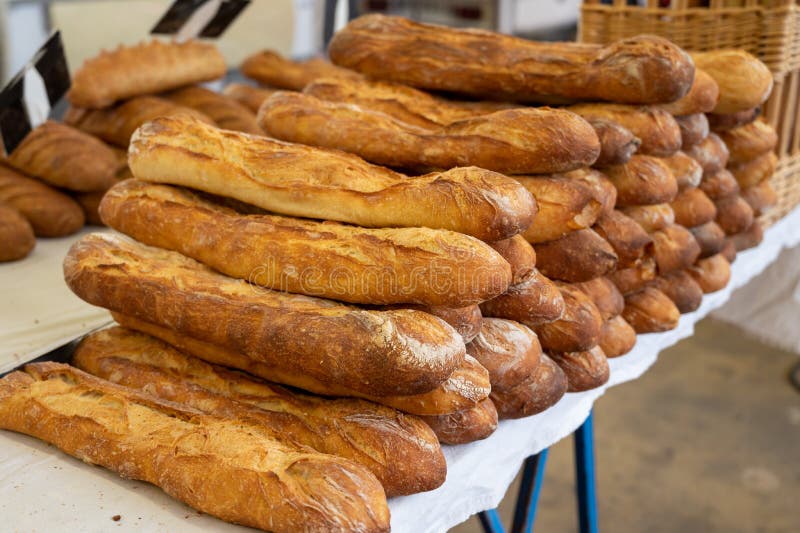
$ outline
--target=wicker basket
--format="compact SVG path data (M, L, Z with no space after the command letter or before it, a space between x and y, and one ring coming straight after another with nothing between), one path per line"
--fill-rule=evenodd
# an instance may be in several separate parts
M781 79L788 73L800 69L800 7L792 0L761 0L762 7L761 14L761 32L758 56L772 71L777 79Z

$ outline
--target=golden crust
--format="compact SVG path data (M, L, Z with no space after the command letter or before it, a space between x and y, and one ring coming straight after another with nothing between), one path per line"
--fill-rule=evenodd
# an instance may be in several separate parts
M716 50L707 52L695 52L691 54L697 68L709 74L716 82L719 88L719 98L713 110L714 114L730 114L755 108L767 100L773 88L773 76L767 66L752 55L743 50Z
M730 268L730 263L722 253L720 253L698 261L696 264L689 269L689 273L700 286L704 293L708 294L723 289L729 282L731 273Z
M682 142L681 146L682 150L686 150L700 142L707 137L710 132L709 119L706 114L700 113L674 117L679 126L681 133Z
M36 242L33 230L30 224L17 210L10 206L0 202L0 242L2 242L2 246L0 246L0 262L14 261L26 257L34 247Z
M308 84L319 78L344 77L360 77L357 73L346 69L340 68L321 58L314 58L300 62L286 59L276 52L269 50L264 50L255 53L245 59L240 68L243 75L269 87L299 91Z
M602 168L611 165L625 164L641 145L641 140L633 134L630 130L611 120L599 118L590 118L586 120L592 125L599 140L601 148L600 153L592 166Z
M748 124L754 121L760 116L762 111L761 106L757 106L752 108L728 114L707 114L708 122L712 131L717 132L722 132L731 130Z
M725 233L719 225L712 221L702 225L690 228L691 232L700 246L701 251L700 258L704 258L721 252L725 244Z
M534 249L523 236L521 233L511 238L490 243L490 246L504 258L508 262L511 267L512 277L511 283L516 284L520 283L531 274L536 264L536 257Z
M535 372L537 367L540 363L541 347L535 333L524 325L510 320L495 318L486 318L483 322L480 332L467 346L467 353L476 359L489 373L492 392L507 391L515 387Z
M540 363L532 374L525 380L507 391L501 391L493 389L490 397L496 408L500 419L515 419L531 416L544 411L557 403L567 391L567 379L564 373L548 355L542 354Z
M209 117L220 128L258 135L263 135L263 131L257 121L254 113L232 98L199 86L189 86L164 94L164 98L179 105L194 109Z
M495 298L481 303L480 308L484 316L511 319L530 327L555 320L561 317L564 310L564 302L560 292L554 283L534 268L520 283L510 285L506 293Z
M669 203L662 203L658 204L623 207L621 211L636 222L648 233L661 230L670 225L675 223L675 214Z
M746 188L741 191L742 198L750 205L754 212L755 216L760 216L778 203L778 197L777 193L771 184L769 180L765 180L756 185Z
M624 298L622 294L613 282L607 277L599 277L586 282L573 284L580 290L590 298L597 307L603 319L607 321L620 314L624 307Z
M563 174L565 177L582 182L592 190L595 198L602 206L601 214L606 214L612 212L615 208L617 197L617 190L615 186L607 176L601 172L594 169L582 169Z
M668 104L660 104L659 108L673 115L679 116L711 112L717 104L720 90L718 85L714 79L707 73L699 68L696 68L693 82L689 91L683 98Z
M714 133L710 133L706 138L685 150L686 154L694 159L701 165L704 174L713 174L725 168L728 162L729 156L729 152L727 147L720 137Z
M668 296L654 287L650 286L636 293L626 296L626 304L622 316L633 328L638 333L647 333L668 331L677 327L680 316L679 310Z
M740 192L739 184L733 175L729 170L723 169L713 173L704 175L699 187L709 198L715 201L735 195Z
M632 350L636 343L636 332L625 320L622 316L617 316L605 321L601 330L599 345L608 358L618 357L627 354Z
M736 180L741 188L748 188L759 184L770 178L775 171L778 161L777 157L774 152L768 152L752 160L739 164L729 166L729 170Z
M616 270L608 276L624 296L641 290L653 280L657 274L657 269L655 257L648 256L636 265L630 268Z
M625 207L635 205L649 205L669 202L673 200L678 191L678 185L668 166L661 159L644 155L634 155L627 164L607 167L603 172L617 188L617 207Z
M464 444L484 439L491 435L497 429L498 413L493 403L488 397L474 407L447 414L435 416L425 416L421 417L433 430L442 444L449 444L453 445Z
M755 247L762 242L764 234L764 230L759 220L755 220L748 229L730 237L731 242L735 247L736 252L743 251Z
M702 302L703 292L701 287L692 277L687 270L678 270L657 277L653 282L653 286L665 294L676 306L680 313L684 314L698 309Z
M221 93L237 101L248 109L254 114L257 114L259 109L265 100L278 90L260 87L255 87L250 85L238 83L227 84Z
M676 224L689 228L702 225L713 221L717 215L717 211L714 203L700 188L690 188L680 192L670 205L674 211Z
M551 353L550 356L566 375L568 385L567 392L580 392L593 389L604 385L610 377L610 370L606 355L598 345L588 350L565 353Z
M597 345L603 320L600 312L591 299L587 296L576 286L559 282L558 287L564 298L564 312L560 319L549 323L540 325L533 328L536 333L543 348L549 354L556 352L575 352L588 350Z
M700 247L691 232L682 226L674 224L651 234L654 245L654 254L659 274L665 274L672 271L684 269L694 264L700 253Z
M570 233L560 239L535 245L537 257L537 268L548 278L572 282L582 282L604 275L615 270L619 258L607 240L591 229L585 229Z
M774 149L778 141L777 132L764 121L758 120L749 124L727 131L719 133L719 137L724 141L730 153L729 164L741 164L754 159Z
M740 233L747 230L753 222L755 217L753 210L747 202L739 195L733 195L716 201L717 214L715 221L727 235L732 235Z
M595 232L609 243L618 259L616 268L626 268L639 262L645 254L652 246L652 239L638 223L620 211L612 211L611 213L605 214L599 218L593 227Z
M663 159L663 161L669 168L675 178L678 185L679 192L691 188L696 187L700 184L703 174L703 167L693 158L687 155L683 151L679 151L671 156Z

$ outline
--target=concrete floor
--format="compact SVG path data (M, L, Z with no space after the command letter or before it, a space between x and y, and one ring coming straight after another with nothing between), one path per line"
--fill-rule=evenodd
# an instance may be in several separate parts
M799 356L770 348L745 337L733 327L708 319L697 325L696 335L663 352L654 366L640 379L611 389L595 406L595 429L600 531L613 533L800 532L800 393L790 385L786 375ZM571 437L551 447L535 527L536 532L553 533L577 531ZM510 525L516 482L500 509L505 524ZM478 533L481 529L475 517L451 530L456 533Z

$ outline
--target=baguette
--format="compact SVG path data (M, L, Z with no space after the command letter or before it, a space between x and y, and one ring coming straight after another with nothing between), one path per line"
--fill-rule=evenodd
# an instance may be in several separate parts
M651 156L641 155L634 155L627 164L607 167L603 171L617 189L617 207L625 207L633 205L649 205L673 201L678 191L678 185L668 166L660 159Z
M602 205L601 214L606 214L612 212L615 208L617 197L617 190L613 183L601 172L592 169L582 169L566 173L563 175L573 180L582 182L590 188L594 195L596 200Z
M688 93L680 99L670 103L657 106L664 111L676 116L681 116L711 112L716 107L720 94L720 90L716 81L707 73L699 68L696 68L693 83Z
M755 220L751 226L746 230L730 237L733 244L737 252L746 250L754 247L761 243L763 239L763 228L759 220Z
M754 159L774 149L777 145L778 139L776 131L765 122L759 120L743 126L718 134L728 148L730 154L729 163L733 165L741 164Z
M642 141L637 137L628 129L613 121L599 118L588 119L594 130L600 142L600 153L595 161L593 166L600 168L612 165L624 164L628 162L633 154L638 150L641 145Z
M536 334L524 325L513 321L496 318L486 318L483 323L479 335L467 345L467 353L473 357L488 371L492 392L501 391L508 391L524 381L535 372L540 362L542 350Z
M546 102L572 100L606 100L630 103L657 103L674 101L688 93L694 74L694 68L688 55L675 45L659 37L641 36L622 40L605 47L578 43L539 43L486 31L457 29L413 22L407 19L373 14L352 21L335 35L329 46L329 54L335 64L356 70L369 77L397 82L425 89L450 91L482 98Z
M411 305L399 304L399 305L385 307L388 308L397 308L414 309L428 313L443 320L457 331L465 344L470 342L477 336L480 331L483 319L480 309L478 305L473 305L457 308L438 306L433 306Z
M320 452L346 458L364 466L379 479L388 497L430 490L442 484L446 474L446 465L435 436L425 424L413 417L404 415L390 408L357 399L328 399L302 394L228 370L210 365L196 358L185 355L163 342L146 335L115 326L86 336L73 354L73 364L80 369L110 381L148 393L167 401L185 405L202 412L236 422L245 421L260 425L274 438L301 447L308 446Z
M384 168L370 165L355 156L336 151L301 146L235 132L219 130L196 120L181 117L167 118L162 117L139 128L132 141L129 157L130 168L138 179L192 187L214 194L230 197L280 214L341 221L369 227L422 226L459 231L491 242L513 236L529 226L536 211L535 202L528 192L513 179L478 168L457 168L444 172L411 178Z
M69 126L48 120L30 132L8 157L7 161L9 165L28 175L37 177L46 183L53 186L79 192L100 191L105 190L115 183L115 174L119 165L117 158L110 148L98 139Z
M596 306L603 320L607 321L620 314L624 307L624 298L622 294L610 279L606 277L600 277L586 282L573 284L580 290L589 297Z
M680 150L668 158L664 158L663 161L669 168L676 180L679 192L690 188L697 187L702 179L703 173L703 168L697 161Z
M588 350L597 345L603 320L600 312L591 299L575 286L563 283L558 285L564 299L564 312L561 318L553 322L539 325L533 328L538 336L542 348L549 353L556 352L575 352Z
M709 74L716 82L719 87L719 98L713 110L715 114L735 113L756 107L766 101L772 91L773 83L773 76L767 66L752 55L743 50L716 50L707 52L695 52L691 54L697 68Z
M636 343L636 332L625 320L622 316L617 316L605 321L601 330L601 334L599 342L599 346L608 358L618 357L627 354L632 350Z
M778 197L777 193L771 184L769 180L765 180L754 186L746 188L741 191L741 196L750 206L753 210L756 217L763 214L778 203Z
M420 418L432 428L440 443L453 445L471 443L488 437L497 429L498 414L493 402L488 398L473 407L452 413L435 416L424 416Z
M188 116L209 124L213 124L212 120L204 114L190 108L178 105L165 99L152 96L142 96L123 102L116 106L104 109L85 109L72 107L68 108L64 116L65 123L123 149L127 149L133 134L141 125L158 117L167 116L173 117L181 115Z
M421 228L368 229L329 222L321 222L263 214L243 214L183 189L129 179L113 187L103 199L100 212L105 223L145 244L179 252L230 276L273 289L364 304L396 304L413 303L430 306L462 307L472 305L506 292L512 278L511 269L504 259L487 245L471 237L450 231ZM308 265L308 257L314 257L313 266Z
M709 198L715 201L737 195L740 191L739 184L729 170L724 169L713 173L704 175L699 187Z
M618 258L617 268L626 268L635 264L640 261L648 249L652 247L652 239L639 224L620 211L615 211L600 217L593 228L596 233L610 244Z
M687 155L695 159L701 166L704 174L712 174L724 169L728 163L729 155L728 149L720 137L714 133L710 133L707 137L698 143L690 147L685 151Z
M372 395L417 394L433 390L451 374L463 359L465 349L459 334L440 319L422 312L410 310L368 311L326 300L254 288L242 281L227 278L180 254L149 247L115 235L91 234L73 244L64 261L64 275L68 286L80 297L90 303L166 327L175 328L179 333L234 350L258 361L294 373L303 372L320 381L334 382Z
M29 222L17 210L10 206L0 202L0 262L16 261L27 256L35 246L36 242L33 230Z
M175 347L182 352L189 354L212 364L238 369L272 382L288 385L326 396L363 398L413 415L433 415L444 414L472 407L489 395L490 385L488 372L473 357L466 357L459 367L435 389L424 394L392 396L374 396L337 384L331 384L317 380L305 373L288 371L255 360L235 351L191 338L164 327L118 313L112 312L112 316L120 325L155 337Z
M191 108L202 113L210 118L220 128L248 133L256 135L263 135L263 131L260 127L253 112L232 98L199 86L189 86L164 94L164 98L181 106Z
M250 55L245 59L240 68L243 75L263 85L289 90L300 91L308 84L319 78L344 77L358 77L358 74L350 70L340 68L323 59L313 58L302 62L298 62L286 59L276 52L269 50L265 50Z
M633 267L624 269L620 269L608 275L608 277L616 286L623 295L628 295L640 291L652 281L656 278L657 270L655 258L648 256L643 259L640 263Z
M737 254L737 250L736 243L732 237L726 237L725 244L719 254L727 260L730 265L735 261Z
M251 111L253 114L257 114L259 109L265 100L278 90L261 87L255 87L250 85L239 83L231 83L225 86L221 93L235 100Z
M659 204L625 207L621 208L622 212L641 226L648 234L663 229L668 226L675 223L675 214L669 202Z
M72 198L50 187L39 181L26 176L0 163L0 203L6 204L20 213L29 223L37 237L61 237L75 233L83 227L85 221L82 209Z
M99 213L99 206L106 192L107 191L97 191L99 192L94 192L75 194L73 197L83 211L86 224L97 226L104 226L106 225L102 220Z
M532 274L536 264L536 257L534 248L525 239L521 234L519 234L507 239L490 243L490 246L508 262L511 268L511 284L517 284L522 282Z
M490 397L496 408L500 419L516 419L531 416L544 411L556 404L564 395L567 390L567 380L566 376L559 366L550 358L542 353L540 363L532 374L526 379L511 389L504 391L493 389Z
M481 311L484 316L511 319L530 327L544 323L553 321L561 317L564 310L564 301L560 292L554 283L544 276L538 270L533 269L530 274L518 283L510 286L506 293L480 304Z
M778 160L774 152L769 152L750 161L740 164L730 166L729 169L732 174L742 189L755 186L763 182L772 176L776 169Z
M712 221L712 222L691 228L690 230L700 247L700 258L704 258L721 252L725 244L725 233L719 225Z
M36 437L87 463L100 465L128 478L152 483L195 509L226 521L277 532L312 530L389 531L389 512L381 484L366 468L349 460L298 447L276 439L256 425L247 422L233 423L105 381L63 364L45 362L27 365L24 372L13 372L0 380L0 427Z
M695 311L702 304L703 290L686 270L678 270L657 277L653 282L653 286L665 294L675 305L681 314Z
M682 190L671 204L675 216L675 222L679 225L689 228L702 225L714 221L717 214L716 208L714 203L701 189L695 188Z
M521 234L530 243L541 243L558 239L572 232L591 227L600 215L604 206L597 200L597 192L584 182L566 175L556 175L550 176L516 176L519 182L536 200L538 210L534 223Z
M715 221L727 235L732 235L740 233L747 230L752 224L755 218L753 210L747 202L739 195L734 195L716 201L717 213Z
M547 278L573 282L582 282L604 275L615 270L619 258L607 240L591 229L585 229L570 233L560 239L535 245L537 257L537 267Z
M600 145L592 127L578 116L563 110L544 108L521 108L498 111L431 128L423 128L405 123L384 113L346 102L330 102L302 93L279 92L267 99L259 110L258 123L269 136L287 141L350 152L374 163L392 167L418 170L445 169L460 166L477 166L502 173L517 174L563 172L593 164L599 153Z
M691 147L699 143L709 135L710 131L709 120L705 114L700 113L674 117L680 129L682 138L681 149L685 151Z
M94 109L105 108L117 102L138 96L152 94L223 77L227 70L224 59L217 47L211 44L194 40L182 43L153 40L132 46L120 46L111 52L103 51L97 56L88 60L75 72L67 98L72 106Z
M718 133L731 130L751 123L757 119L761 114L762 110L761 106L759 106L734 113L726 114L708 114L707 117L711 130Z
M654 254L659 274L665 274L677 270L688 268L697 260L700 254L700 247L691 232L682 226L674 224L651 234L654 245Z
M722 289L728 284L731 275L730 266L730 262L721 253L713 256L700 260L688 270L690 274L702 289L705 294L712 293Z
M565 353L553 353L549 355L562 370L566 376L568 384L567 392L581 392L597 388L607 383L610 376L610 370L606 355L598 345L588 350Z
M616 104L594 103L586 103L569 106L568 110L579 115L587 120L605 119L615 122L627 129L641 142L637 152L644 155L650 155L664 157L671 155L680 149L682 141L680 129L677 123L669 113L655 106L648 107L630 106Z
M626 305L621 316L626 320L637 333L647 333L668 331L677 328L680 316L679 310L669 297L655 287L649 286L636 293L626 296Z

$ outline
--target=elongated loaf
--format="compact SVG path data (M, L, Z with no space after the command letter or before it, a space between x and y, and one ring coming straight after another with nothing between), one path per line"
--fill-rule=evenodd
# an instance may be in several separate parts
M712 222L691 228L690 230L701 249L700 258L704 258L721 252L725 244L725 233L719 225L712 221Z
M564 373L548 355L542 354L540 363L532 374L526 379L511 389L504 391L493 389L490 397L496 408L500 419L516 419L534 415L544 411L556 404L564 395L567 390L567 379Z
M564 312L558 320L533 327L543 348L547 353L560 352L574 352L588 350L597 345L603 320L600 312L589 297L576 286L559 282L558 287L564 298Z
M705 294L710 293L723 289L729 282L731 273L729 260L721 253L700 260L693 266L689 269L689 273L700 286Z
M644 155L634 155L627 164L611 166L604 169L604 173L617 188L617 207L624 207L634 205L648 205L669 202L673 200L678 191L678 185L668 166L661 159Z
M630 130L615 122L610 120L599 118L591 118L587 120L594 128L600 142L601 150L593 166L601 168L611 165L625 164L634 153L638 150L641 145L641 140L633 134Z
M704 174L712 174L724 169L728 162L729 158L729 152L724 142L714 133L710 133L705 139L685 150L686 154L696 160L702 167Z
M625 320L622 316L616 316L603 323L599 342L599 346L608 358L618 357L627 354L632 350L636 343L636 332Z
M396 306L420 310L442 319L456 330L461 336L464 343L468 343L477 336L481 328L482 320L482 315L478 305L471 305L457 308L440 306L426 306L418 305L408 306L406 304Z
M504 258L509 264L511 268L512 278L512 284L520 283L530 276L536 265L536 259L535 250L520 233L511 238L490 243L490 246Z
M746 250L754 247L760 244L763 239L763 227L759 220L755 220L748 229L730 237L731 242L735 247L736 252ZM716 271L721 271L724 267L722 267Z
M240 67L243 75L258 82L263 85L289 90L300 91L308 84L319 78L344 77L358 77L358 74L350 70L340 68L321 58L312 58L308 60L299 62L286 59L276 52L269 50L264 50L248 56Z
M243 132L262 136L263 131L258 124L254 113L232 98L199 86L189 86L164 94L163 97L179 105L194 109L209 117L220 128Z
M447 378L462 361L465 349L459 334L439 318L414 310L368 311L326 300L255 288L243 281L231 279L179 254L145 246L119 236L91 234L74 244L64 261L65 280L72 290L87 302L158 324L203 341L225 346L259 361L296 373L303 372L318 380L332 382L373 395L416 394L431 391Z
M555 320L561 317L564 310L564 302L560 292L554 283L534 268L530 273L519 282L510 286L506 293L480 304L481 311L484 316L511 319L530 327Z
M759 216L778 203L778 194L767 179L756 185L746 188L741 191L741 196L750 206L753 209L755 216Z
M755 216L753 210L747 202L740 195L733 195L716 201L717 214L715 221L723 230L728 235L733 235L747 230L753 222Z
M720 132L719 136L726 145L730 153L729 164L741 164L754 159L774 149L778 141L777 133L771 126L761 120L757 120L747 125L724 132Z
M680 116L704 113L708 113L714 110L718 102L720 89L716 81L706 72L696 67L693 83L688 93L680 99L670 103L659 105L659 108L675 116Z
M33 230L29 222L14 208L0 201L0 262L14 261L26 257L35 246L36 242Z
M583 282L607 274L616 268L619 258L607 240L591 229L585 229L570 233L560 239L536 245L537 267L547 278L573 282Z
M690 188L680 192L670 204L675 215L675 222L679 225L689 228L702 225L713 221L717 215L717 211L714 203L700 188Z
M724 169L716 172L704 175L699 187L709 198L715 201L735 195L740 192L740 188L736 179L729 170Z
M639 262L652 245L652 239L638 223L620 211L612 211L611 213L605 214L598 219L593 228L598 235L607 241L618 258L616 268L626 268Z
M603 100L633 103L653 103L674 101L688 93L694 74L694 68L688 54L662 38L643 36L622 40L605 47L575 43L539 43L486 31L457 29L413 22L403 18L368 14L353 21L335 35L329 46L329 53L334 63L360 72L370 77L402 83L421 88L450 91L480 97L526 101Z
M467 353L476 359L489 373L492 388L492 392L510 390L525 380L534 373L539 365L542 351L536 334L524 325L514 321L496 318L486 318L477 337L467 345Z
M680 316L679 310L668 296L653 286L649 286L638 292L626 296L626 305L621 316L630 324L637 333L647 333L668 331L677 327Z
M185 117L158 118L140 128L134 136L129 155L129 166L138 179L186 186L229 197L281 214L347 222L368 227L420 226L449 229L490 241L511 237L529 226L535 213L535 201L525 189L511 178L473 167L462 168L411 178L385 168L371 165L356 156L337 151L309 147L218 129Z
M681 146L682 150L686 150L706 138L710 132L709 120L705 114L699 113L695 114L674 117L679 126L681 133L682 142Z
M590 298L596 306L601 315L603 320L607 321L620 314L624 307L624 298L622 294L610 279L606 277L600 277L586 282L573 284L580 290Z
M739 164L729 166L729 170L736 180L741 188L748 188L759 184L771 177L777 166L778 159L774 152L768 152L752 160Z
M716 50L707 52L695 52L691 54L697 68L709 74L716 82L719 87L719 97L713 112L717 114L735 113L756 107L763 103L770 95L773 85L773 76L767 66L752 55L743 50Z
M663 274L677 270L688 268L696 261L700 253L700 248L690 231L676 223L651 234L654 246L654 254L659 274Z
M226 85L222 92L225 95L237 101L248 109L254 114L257 114L259 109L265 100L274 93L278 89L270 89L262 87L255 87L250 85L239 83L231 83Z
M649 284L657 276L657 268L655 258L647 255L643 260L633 267L618 270L608 275L609 279L614 283L623 295L627 295L639 291Z
M601 172L594 169L582 169L575 171L571 171L562 175L573 180L580 181L589 187L593 193L595 198L602 206L601 214L606 214L612 212L615 208L617 197L617 189L608 177Z
M447 414L435 416L425 416L421 417L432 429L441 443L453 445L471 443L488 437L497 429L498 414L493 402L487 398L474 407Z
M0 427L38 438L87 463L100 465L128 478L152 483L195 509L230 522L277 532L316 530L389 531L389 512L381 484L367 469L353 461L280 442L256 425L245 422L232 423L224 418L207 415L95 377L67 365L55 363L39 363L26 366L24 372L13 372L0 380Z
M696 310L702 303L703 292L701 287L692 277L687 270L678 270L657 277L653 282L653 286L665 294L676 306L680 313L687 313Z
M145 244L179 252L230 276L273 289L364 304L416 303L431 306L462 307L475 304L503 293L511 282L511 267L490 247L474 238L450 231L425 228L368 229L328 222L321 222L263 214L243 214L183 189L128 179L108 191L101 205L101 215L106 224Z
M607 382L610 376L610 370L606 355L598 345L588 350L565 353L551 353L550 356L566 375L568 386L568 392L580 392L593 389L601 386Z
M308 446L320 452L343 457L363 465L379 479L388 497L430 490L444 482L446 466L436 437L424 423L414 417L404 415L393 409L362 400L350 399L327 399L303 394L207 363L182 353L160 340L125 328L116 327L94 333L83 339L73 355L73 365L94 375L221 418L259 424L277 440L285 440L300 447Z
M761 105L744 110L728 114L707 114L708 122L712 131L719 132L723 132L749 124L758 118L761 114L762 110Z
M661 230L675 222L675 213L669 203L661 203L659 204L623 207L621 211L636 222L648 233Z
M697 160L680 151L667 158L663 158L663 162L667 165L675 178L679 191L681 191L698 186L703 176L703 168Z

